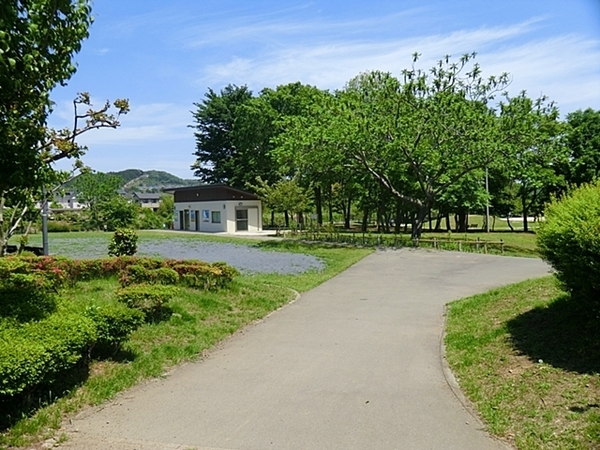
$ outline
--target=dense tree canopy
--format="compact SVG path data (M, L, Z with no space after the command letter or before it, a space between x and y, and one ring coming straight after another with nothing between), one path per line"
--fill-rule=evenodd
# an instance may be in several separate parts
M419 237L425 220L435 220L437 230L445 217L446 227L450 230L450 215L454 214L456 230L467 231L469 214L482 212L489 203L493 215L508 218L516 214L523 215L525 231L528 227L527 216L542 214L544 204L570 185L597 179L600 168L598 132L600 114L592 110L578 111L567 116L567 123L560 121L558 107L544 98L532 99L524 92L512 98L504 91L510 82L507 74L484 77L473 53L455 60L445 57L429 70L417 69L418 57L415 53L412 66L397 77L389 73L376 71L359 74L338 91L332 92L296 83L263 90L256 97L245 87L227 86L219 95L210 90L194 115L197 141L196 161L193 167L204 182L227 182L234 186L253 189L268 199L277 187L292 181L311 200L318 224L323 224L323 209L328 209L330 223L334 220L334 211L343 215L345 228L351 227L351 217L360 218L364 229L374 214L380 231L411 226L413 237ZM268 202L270 210L280 210L285 201ZM489 176L489 191L485 188L486 172Z

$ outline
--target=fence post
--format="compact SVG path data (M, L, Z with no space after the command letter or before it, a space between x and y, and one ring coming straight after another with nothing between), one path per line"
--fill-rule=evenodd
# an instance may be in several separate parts
M480 239L481 238L477 237L476 242L476 252L479 253L479 243Z
M437 239L435 236L433 240L434 248L434 249L438 249L437 240Z
M458 241L458 248L459 252L462 252L462 241Z
M500 240L501 246L501 254L504 254L504 243L502 239Z
M488 252L487 246L487 242L485 242L484 245L484 253L487 254Z

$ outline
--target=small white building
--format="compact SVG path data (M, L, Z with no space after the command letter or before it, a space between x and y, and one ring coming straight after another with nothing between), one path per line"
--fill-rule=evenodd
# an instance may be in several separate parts
M260 199L254 194L221 184L168 189L174 194L174 214L173 229L206 232L225 232L229 233L246 232L262 232L262 205Z

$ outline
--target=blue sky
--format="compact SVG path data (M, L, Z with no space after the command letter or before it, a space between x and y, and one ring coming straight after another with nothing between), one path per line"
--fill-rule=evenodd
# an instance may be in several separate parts
M600 0L479 0L327 1L303 2L262 0L250 1L218 0L97 0L93 5L94 23L80 53L76 57L78 70L66 87L57 88L51 95L56 104L50 123L57 128L67 126L72 119L70 103L78 91L88 91L99 105L107 99L130 98L131 112L123 117L120 129L92 131L79 140L90 148L83 161L95 170L113 171L131 168L164 170L184 178L194 178L190 166L194 161L195 142L191 128L193 104L202 100L209 87L217 91L228 84L248 85L253 91L297 81L326 89L342 88L349 79L366 70L384 70L397 75L411 64L411 53L422 53L419 67L427 69L446 54L456 57L474 50L485 76L509 72L513 80L509 88L511 95L525 89L531 97L545 95L557 103L562 114L589 107L600 110Z

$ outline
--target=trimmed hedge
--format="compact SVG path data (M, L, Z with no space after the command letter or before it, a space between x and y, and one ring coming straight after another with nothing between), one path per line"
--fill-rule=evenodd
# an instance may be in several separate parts
M580 299L600 303L600 182L594 185L584 185L559 200L552 201L547 207L545 213L545 220L537 231L537 243L542 257L551 264L556 271L557 277L565 289Z
M191 287L210 290L227 286L239 273L236 269L221 262L216 262L212 264L195 260L180 260L125 256L114 258L108 258L88 260L75 260L63 257L12 257L0 258L0 266L3 261L19 261L19 264L24 264L24 272L33 272L51 276L58 288L65 283L72 285L79 281L117 275L123 278L122 284L126 285L138 282L125 279L135 270L141 281L145 283L166 284L167 280L175 281L173 273L168 271L146 273L136 268L130 270L130 266L139 266L150 271L161 269L172 269L180 276L176 282Z
M177 288L171 286L140 284L136 284L123 288L117 292L117 300L130 307L143 312L147 320L152 320L161 318L166 310L167 304L178 292Z
M85 309L84 315L89 318L94 322L97 334L94 349L101 351L107 350L115 352L119 349L120 345L128 338L131 333L144 323L144 312L130 308L122 304L116 303L102 306L94 305L90 306Z
M23 392L28 388L44 382L52 382L55 375L74 366L87 353L97 336L97 328L92 319L78 314L70 313L68 314L52 314L48 318L35 322L30 322L14 327L8 327L0 330L0 395L13 395Z
M132 264L121 271L121 276L119 280L121 286L125 287L134 284L146 283L149 284L174 285L178 284L179 280L179 274L173 269L166 267L151 269L147 268L142 265Z

